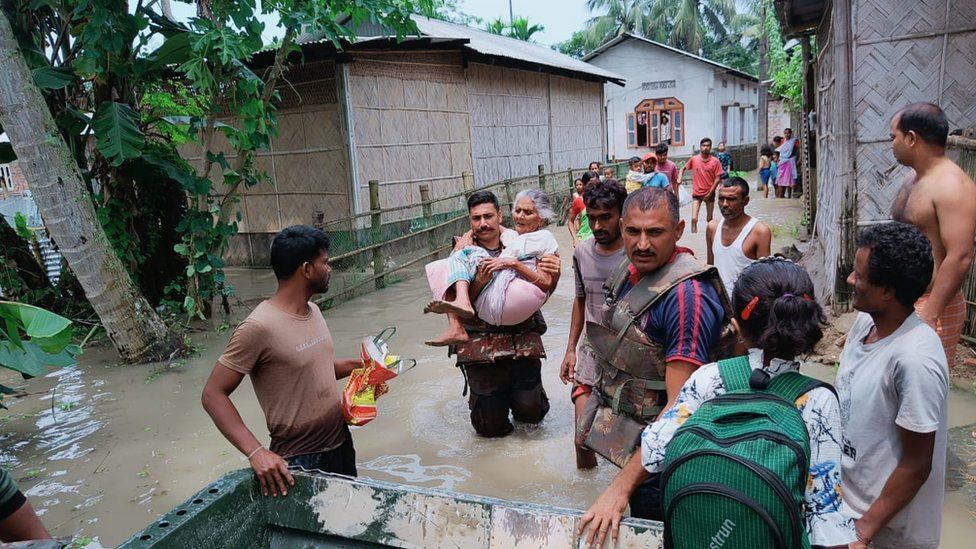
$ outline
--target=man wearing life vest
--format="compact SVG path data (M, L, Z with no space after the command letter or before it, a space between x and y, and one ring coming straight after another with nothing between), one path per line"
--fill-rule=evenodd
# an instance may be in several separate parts
M547 328L541 312L537 311L530 319L516 326L491 326L477 319L463 320L451 317L450 322L461 322L470 339L466 342L449 346L449 355L455 355L458 366L465 376L466 390L470 387L469 405L471 423L478 435L485 437L505 437L515 429L509 417L524 423L540 423L549 410L549 402L541 380L542 359L545 355L541 336ZM502 216L497 198L491 191L483 190L470 195L467 202L471 229L460 238L455 249L468 245L481 246L493 257L497 257L503 249L502 232L511 230L500 227ZM558 280L561 264L557 255L547 254L538 260L538 268ZM491 279L491 273L480 269L472 285L472 301L477 296L477 288L483 288Z
M594 506L611 506L621 511L629 502L632 516L660 520L660 499L657 474L647 478L637 451L641 430L673 403L681 386L699 366L710 362L730 338L731 309L716 269L699 262L688 248L676 247L684 229L684 222L680 220L678 198L666 189L644 188L629 195L624 203L621 222L626 258L604 285L606 299L600 323L588 322L586 328L588 337L597 357L597 380L580 424L580 437L585 439L586 445L624 469Z

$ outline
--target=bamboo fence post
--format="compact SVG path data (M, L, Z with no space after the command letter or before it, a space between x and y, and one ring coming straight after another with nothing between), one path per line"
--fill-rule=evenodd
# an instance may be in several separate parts
M508 206L510 217L512 220L514 213L514 202L512 186L512 180L507 178L504 182L504 188L506 199Z
M573 170L568 168L567 173L569 187L572 193L575 187L574 183Z
M473 173L465 171L461 174L463 186L464 191L468 193L474 191L475 187Z
M543 164L539 164L538 169L539 189L545 193L547 188L545 186L546 182L545 171L545 167Z
M381 210L379 194L379 183L376 179L368 181L369 195L369 202L371 213L371 243L374 247L372 251L373 267L374 276L376 276L375 283L375 287L378 289L385 287L385 281L382 275L384 267L381 242L382 237L381 214Z
M432 205L430 199L430 187L426 184L420 184L419 189L424 220L424 228L427 229L433 225L433 216ZM433 251L436 247L433 232L428 230L427 237L428 251Z

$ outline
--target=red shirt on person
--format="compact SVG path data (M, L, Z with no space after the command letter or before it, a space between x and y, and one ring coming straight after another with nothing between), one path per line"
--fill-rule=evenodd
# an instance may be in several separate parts
M691 169L693 181L693 196L700 197L707 195L715 183L716 179L724 172L720 161L714 155L710 155L707 160L700 155L696 155L691 158L686 165L685 169Z

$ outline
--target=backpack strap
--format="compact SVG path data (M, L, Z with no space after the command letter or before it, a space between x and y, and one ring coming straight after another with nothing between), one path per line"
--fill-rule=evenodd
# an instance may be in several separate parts
M770 381L768 386L765 390L782 398L793 404L801 396L816 388L820 387L828 389L836 396L836 391L831 384L816 379L802 374L798 372L786 372L775 377Z
M718 361L719 372L724 386L727 392L739 391L746 390L750 388L749 382L751 373L751 367L747 356L740 356Z

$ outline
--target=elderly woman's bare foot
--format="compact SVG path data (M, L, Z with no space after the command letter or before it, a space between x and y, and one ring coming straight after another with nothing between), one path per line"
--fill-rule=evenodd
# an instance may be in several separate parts
M428 303L424 310L425 313L454 314L463 319L470 319L474 317L474 311L470 308L466 308L462 306L458 305L454 302L438 300L435 300Z

